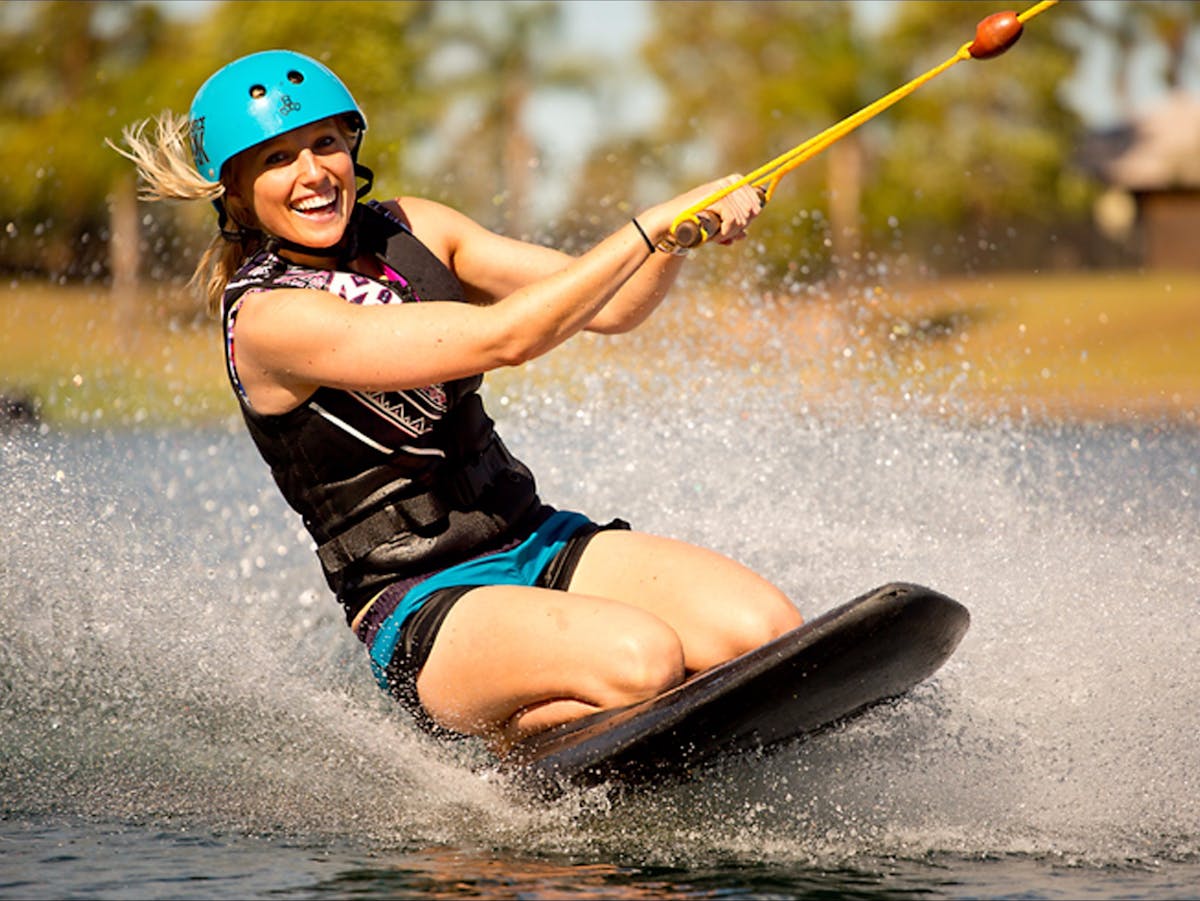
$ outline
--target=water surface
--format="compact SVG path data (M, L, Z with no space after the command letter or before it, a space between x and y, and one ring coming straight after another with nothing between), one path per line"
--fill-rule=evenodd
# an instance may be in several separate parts
M1200 878L1200 626L1198 434L1159 426L958 425L895 411L854 418L812 413L777 391L716 393L611 404L601 392L569 407L561 395L491 399L510 447L531 465L549 502L712 545L767 573L810 617L889 580L918 581L959 599L973 611L973 626L948 666L905 698L767 759L738 760L692 783L643 796L578 791L552 804L531 803L482 770L479 748L432 745L375 688L361 651L327 593L299 520L285 508L241 428L73 433L21 428L0 438L0 538L0 897L733 897L1195 897Z

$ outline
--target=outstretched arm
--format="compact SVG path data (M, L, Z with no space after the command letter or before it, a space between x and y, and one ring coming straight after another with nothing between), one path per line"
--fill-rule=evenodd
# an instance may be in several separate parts
M475 300L493 300L490 306L432 301L421 303L365 306L348 303L326 292L302 289L274 290L246 296L236 319L234 342L239 377L252 405L262 413L280 413L297 407L322 385L351 390L396 390L422 386L523 363L552 349L585 327L619 330L622 323L642 321L661 300L678 270L678 260L661 253L651 253L632 222L577 258L497 236L449 209L426 201L405 206L416 235L450 265ZM643 227L654 240L665 234L676 211L684 208L691 194L645 211ZM753 214L740 218L730 209L728 240L734 240ZM601 315L612 302L617 304L607 318Z
M440 256L464 285L470 299L478 303L490 303L553 274L569 265L573 258L554 249L510 239L487 230L465 216L439 204L418 198L407 198L399 201L417 236ZM587 330L608 333L626 332L641 324L665 298L680 271L683 258L662 252L648 253L645 260L585 326ZM748 223L762 210L759 195L748 189L725 198L718 205L723 227L718 242L729 244L741 238ZM700 187L682 197L638 213L637 222L653 243L666 235L681 204L689 204L711 193L716 186L727 184L732 178Z

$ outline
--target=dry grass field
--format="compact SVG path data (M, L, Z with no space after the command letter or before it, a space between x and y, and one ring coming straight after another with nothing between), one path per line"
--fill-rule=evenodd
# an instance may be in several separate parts
M212 421L236 411L224 378L219 333L212 323L179 324L160 312L133 316L122 309L157 310L163 306L154 295L120 309L106 290L92 287L66 287L21 283L0 294L0 393L9 398L35 398L42 420L57 425L114 425Z
M779 377L781 367L802 380L811 401L857 394L902 404L921 399L936 410L938 397L954 397L956 415L1027 415L1066 420L1169 420L1200 425L1200 273L1120 273L997 275L905 285L828 286L805 297L723 297L720 289L677 293L667 311L634 335L614 339L585 336L562 350L562 363L540 363L520 379L559 379L581 371L622 370L658 379L671 356L658 352L671 343L763 380ZM64 426L206 423L225 419L236 413L224 376L218 332L211 322L180 324L164 314L122 315L104 289L15 283L0 298L0 395L35 399L43 422ZM489 382L502 392L519 376L497 372ZM132 309L162 309L161 298L147 297Z
M878 381L916 379L927 397L953 390L980 412L1022 412L1059 419L1093 420L1168 419L1200 424L1200 272L1014 275L938 282L880 291L860 304L862 329L891 364L875 373Z

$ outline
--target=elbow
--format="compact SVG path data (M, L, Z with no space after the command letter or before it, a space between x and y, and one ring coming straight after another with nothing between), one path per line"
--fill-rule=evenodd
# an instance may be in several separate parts
M491 353L495 368L518 367L527 363L546 352L553 346L539 336L518 331L504 336L494 346Z
M619 335L629 333L644 321L645 317L621 316L606 315L604 310L588 323L586 330L593 333L605 335Z
M532 348L515 346L500 348L494 356L494 368L519 367L529 362L538 355Z

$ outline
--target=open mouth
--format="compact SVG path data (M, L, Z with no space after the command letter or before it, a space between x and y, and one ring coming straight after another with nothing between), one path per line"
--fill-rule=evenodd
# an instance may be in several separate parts
M338 195L336 188L332 188L320 194L307 197L292 204L293 211L309 216L318 216L330 214L336 211Z

